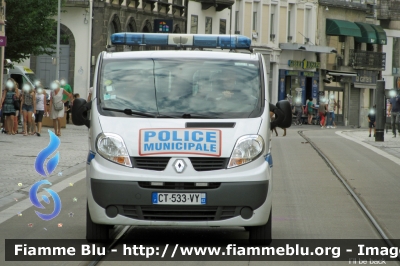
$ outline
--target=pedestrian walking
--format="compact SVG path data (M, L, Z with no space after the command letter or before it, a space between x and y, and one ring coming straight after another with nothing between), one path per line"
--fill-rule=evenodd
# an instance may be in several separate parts
M77 93L73 94L72 106L74 101L74 100L78 98L80 98L80 94L78 93Z
M337 104L336 100L335 99L333 93L330 97L330 98L327 105L327 111L328 109L326 120L327 118L327 128L336 128L335 121L334 123L335 115L335 111Z
M1 129L1 133L6 133L6 126L4 110L4 103L5 105L4 101L3 104L1 98L0 100L1 116L1 122L2 124ZM2 95L5 95L7 93L7 89L5 87L2 91Z
M320 124L321 128L325 128L325 127L326 119L325 121L327 110L327 106L325 102L326 101L325 99L321 99L320 102L318 109L318 111L320 119Z
M40 137L41 136L42 120L44 115L46 114L48 115L47 105L46 103L47 95L45 90L39 85L37 88L36 95L36 112L35 116L36 130L36 135Z
M314 110L315 108L316 110L316 108L313 102L312 103L312 99L311 96L308 100L306 108L307 108L308 120L308 124L311 125L312 123L313 116Z
M301 119L303 114L303 108L302 104L301 99L300 97L297 97L294 105L294 109L296 117L296 120L295 125L302 125Z
M400 96L398 93L396 96L392 97L389 101L388 113L391 115L391 123L393 135L393 138L396 138L396 124L398 129L399 135L400 133Z
M8 135L14 135L16 134L14 122L15 123L16 110L17 111L18 110L20 106L16 106L13 104L18 104L19 94L17 84L14 79L10 78L9 78L6 83L7 92L3 94L1 102L0 106L1 104L2 106L4 102L4 106L3 111L6 118L5 117L6 126L6 130Z
M72 95L65 90L60 87L60 83L58 80L54 80L51 85L51 89L50 108L49 108L51 113L50 116L52 120L53 118L53 123L54 131L57 136L61 136L61 123L60 118L64 117L64 111L63 96L65 95L70 99L72 99Z
M42 84L40 80L35 80L34 84L35 86L36 91L39 87L42 87Z
M66 123L69 124L70 112L70 102L67 96L65 95L63 95L62 101L63 101L65 109L66 115ZM60 87L66 91L70 94L72 94L72 89L70 85L66 83L66 81L63 77L60 81Z
M369 127L369 137L371 137L371 133L373 127L374 129L374 135L373 135L375 138L376 134L376 117L375 106L371 108L369 113L367 117L368 117Z
M24 122L23 125L24 132L23 136L33 135L32 128L32 123L33 123L32 119L32 115L36 113L36 100L34 91L30 84L24 84L23 86L23 90L21 100L21 105L20 112L22 113Z

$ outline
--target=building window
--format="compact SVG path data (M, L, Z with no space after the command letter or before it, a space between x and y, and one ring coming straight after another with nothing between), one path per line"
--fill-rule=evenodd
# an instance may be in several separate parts
M210 17L206 17L205 22L205 34L212 34L212 18Z
M269 101L272 102L272 95L273 85L274 67L274 63L270 63L270 67L269 80L269 86L268 91Z
M198 16L196 15L191 15L191 28L190 33L193 34L197 34L198 32Z
M182 6L183 6L183 1L181 0L173 0L173 5Z
M393 54L392 58L393 70L393 74L397 74L396 75L400 74L400 38L393 37Z
M270 33L273 34L274 34L274 18L275 14L272 13L271 15L270 22Z
M226 34L226 19L220 19L220 25L219 34Z
M296 12L295 5L293 4L289 4L288 16L287 31L288 37L287 41L290 42L293 40L294 40L295 26L294 24L295 20L295 10Z
M305 30L304 34L305 38L305 43L309 42L311 37L310 34L311 34L309 29L311 26L312 17L311 13L311 9L307 8L305 11Z
M275 35L275 26L276 22L275 24L276 16L275 17L276 9L276 5L271 5L271 9L270 24L270 41L274 41L276 36Z
M235 11L235 34L240 34L239 27L239 11Z
M291 33L291 12L293 11L289 10L288 13L288 17L287 30L288 36L292 36Z
M257 32L257 12L253 12L253 28L252 28L254 32Z

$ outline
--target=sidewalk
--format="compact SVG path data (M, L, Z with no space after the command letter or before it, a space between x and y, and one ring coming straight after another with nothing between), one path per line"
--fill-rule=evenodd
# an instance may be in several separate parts
M308 125L294 126L293 124L289 130L292 131L305 130L303 131L313 130L331 132L335 132L339 135L343 137L347 137L351 140L355 142L363 143L370 147L374 147L380 150L396 157L400 159L400 134L398 133L394 139L393 134L390 128L387 133L385 128L384 135L384 142L376 142L373 136L373 132L369 138L369 128L357 128L342 126L337 126L337 128L331 129L326 128L322 129L318 126L314 125ZM278 129L279 136L282 136L282 130ZM271 135L275 138L275 132Z
M12 135L0 134L0 208L5 205L16 201L27 196L31 185L42 179L46 179L53 183L77 171L81 171L85 169L88 150L88 131L87 127L68 124L66 128L61 129L62 136L60 138L61 143L58 149L59 153L59 161L58 165L52 174L48 177L44 177L36 172L34 165L37 156L40 151L48 146L50 140L48 130L53 130L53 128L43 127L41 137L35 136L23 136L22 134ZM54 157L54 153L49 157ZM18 130L21 131L21 125Z
M393 138L393 134L389 131L387 134L385 130L384 141L382 142L376 142L374 137L368 137L369 133L368 129L360 129L356 130L352 129L345 129L341 132L345 135L372 146L381 149L381 150L399 158L400 158L400 137L398 133L396 137L397 138Z

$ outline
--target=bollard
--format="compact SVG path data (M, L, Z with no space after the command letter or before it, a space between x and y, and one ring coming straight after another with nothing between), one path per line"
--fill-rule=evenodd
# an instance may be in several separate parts
M385 115L385 81L383 80L379 80L378 82L377 80L376 91L376 98L375 96L376 104L376 132L375 141L378 142L384 141L384 127L386 118Z

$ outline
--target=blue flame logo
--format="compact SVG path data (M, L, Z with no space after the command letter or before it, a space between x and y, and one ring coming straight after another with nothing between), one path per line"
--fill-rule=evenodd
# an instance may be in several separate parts
M39 153L36 159L35 164L35 170L41 175L45 177L49 175L54 171L57 166L59 162L59 151L53 157L48 160L47 165L47 174L45 168L45 161L52 153L56 151L60 144L60 140L53 132L49 130L50 142L48 146ZM45 188L44 190L50 194L54 201L54 211L50 214L43 214L35 210L35 212L41 219L46 220L50 220L56 217L60 213L62 204L58 194L54 191L50 189ZM41 209L46 209L40 202L37 196L38 190L40 186L45 184L52 185L48 180L42 180L35 183L31 188L29 194L30 199L33 205ZM42 195L42 200L47 204L51 203L49 199L46 195Z
M54 218L60 213L62 204L58 194L54 191L50 189L45 188L46 191L50 194L54 201L54 211L50 214L43 214L37 211L34 212L39 216L37 217L39 217L44 220L50 220ZM33 205L40 209L44 209L46 208L42 205L37 197L37 193L40 186L44 184L52 185L51 184L48 180L43 180L36 182L31 188L29 194L30 199ZM43 201L47 204L51 203L50 202L49 198L45 195L42 195L42 196Z
M49 130L50 138L50 142L48 146L39 153L36 159L35 164L35 168L38 173L45 177L53 172L58 164L59 160L59 152L56 153L54 157L48 160L47 166L47 170L48 174L46 174L44 167L45 160L54 152L56 151L60 144L60 140L59 139L53 132Z

